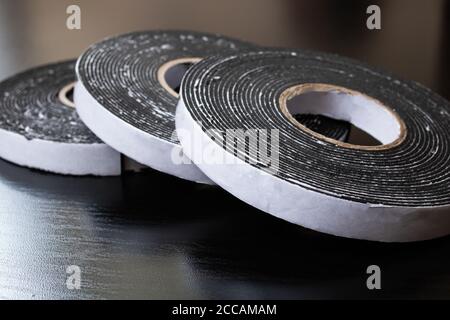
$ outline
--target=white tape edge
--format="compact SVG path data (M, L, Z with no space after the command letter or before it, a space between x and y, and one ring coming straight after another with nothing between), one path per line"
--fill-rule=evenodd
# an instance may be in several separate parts
M172 152L182 154L181 146L169 143L156 137L150 135L136 128L115 116L98 103L95 98L91 96L79 80L75 86L74 95L74 99L77 111L80 117L87 127L99 137L104 142L119 152L140 163L162 172L170 174L183 179L206 184L215 184L206 176L183 154L184 159L181 164L175 163L172 159Z
M292 223L317 231L342 237L383 242L406 242L426 240L450 234L450 206L416 208L410 207L392 207L354 202L334 197L306 189L264 172L235 157L210 139L188 112L182 100L178 104L176 116L176 126L179 138L185 154L212 180L224 189L243 201L265 212ZM199 145L206 146L201 150L192 146ZM213 164L224 159L226 164ZM188 137L181 133L190 133Z
M113 176L120 175L121 171L121 161L120 154L106 145L101 143L89 144L62 143L38 139L28 140L23 136L0 128L0 157L13 163L30 168L43 170L49 172L68 175L82 175Z

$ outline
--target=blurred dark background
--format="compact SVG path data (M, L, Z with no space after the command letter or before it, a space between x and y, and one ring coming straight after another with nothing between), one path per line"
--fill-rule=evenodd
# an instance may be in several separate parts
M262 45L307 48L328 51L356 58L392 71L402 77L418 81L449 98L448 72L450 25L450 1L442 0L427 1L423 0L253 0L238 1L180 0L21 0L0 0L0 79L20 70L34 65L78 56L90 44L109 35L143 29L165 28L178 29L188 29L220 33L254 42ZM66 25L66 9L71 3L81 6L82 30L67 30ZM382 29L370 31L366 27L366 9L372 3L381 7Z

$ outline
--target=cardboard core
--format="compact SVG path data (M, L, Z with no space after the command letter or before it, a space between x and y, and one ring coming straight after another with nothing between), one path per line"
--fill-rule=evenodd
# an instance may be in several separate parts
M163 87L172 95L178 98L179 96L179 88L181 84L182 79L185 73L189 68L191 66L201 60L201 58L189 57L187 58L181 58L169 61L164 64L159 68L158 73L158 80Z
M402 143L406 136L406 127L403 121L394 111L383 104L379 101L362 93L338 86L326 84L303 84L289 88L282 93L280 97L280 106L281 110L291 122L301 129L320 139L342 147L365 150L384 150L392 148ZM359 145L340 141L330 138L311 130L296 120L294 116L298 114L310 114L321 115L340 120L346 121L365 132L380 142L380 145Z
M76 82L73 82L63 87L59 92L58 97L61 102L65 105L69 107L75 108L75 104L74 102L73 95L74 89Z

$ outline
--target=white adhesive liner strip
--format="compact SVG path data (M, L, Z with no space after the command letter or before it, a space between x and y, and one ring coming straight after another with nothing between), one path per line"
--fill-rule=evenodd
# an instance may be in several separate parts
M49 141L38 139L29 140L18 134L4 130L0 130L0 157L16 164L27 167L60 174L71 175L115 176L121 174L121 158L119 153L105 144L101 143L91 144L82 144L64 143Z
M192 163L183 153L180 145L169 144L152 135L149 135L115 116L97 102L86 90L79 81L75 87L74 98L78 113L85 125L89 128L95 128L95 132L98 137L108 145L113 145L116 150L123 150L136 161L143 164L152 164L151 168L164 172L170 172L174 175L184 179L206 184L213 184L213 182L200 171ZM174 163L174 157L180 162Z

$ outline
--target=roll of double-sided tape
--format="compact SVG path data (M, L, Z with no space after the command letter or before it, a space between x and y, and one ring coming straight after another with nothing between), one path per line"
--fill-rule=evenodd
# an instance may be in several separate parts
M237 197L255 207L290 222L325 233L352 238L389 242L403 242L429 239L450 234L450 103L417 83L402 80L359 62L333 55L292 50L264 50L206 59L187 70L181 86L181 96L176 115L177 133L185 154L212 180ZM350 122L380 141L380 145L356 145L330 138L311 130L297 121L293 115L297 113L315 113Z
M7 79L0 83L0 157L16 164L55 173L74 175L98 175L103 176L120 174L121 165L120 154L106 145L87 128L80 119L70 97L76 78L74 70L75 61L69 61L38 67L24 72Z
M227 52L231 52L252 46L247 43L217 35L193 32L175 31L150 31L131 33L110 38L91 46L79 59L77 65L77 74L79 81L75 90L75 102L80 117L91 130L100 138L115 149L140 163L169 174L189 180L206 183L212 183L204 174L183 155L176 136L174 118L178 97L177 88L186 69L192 64L207 56Z

